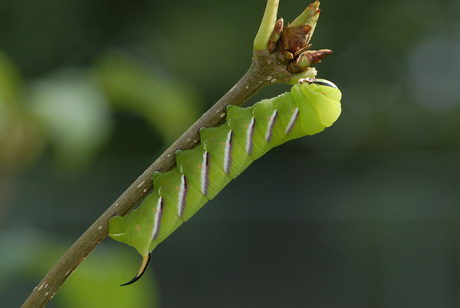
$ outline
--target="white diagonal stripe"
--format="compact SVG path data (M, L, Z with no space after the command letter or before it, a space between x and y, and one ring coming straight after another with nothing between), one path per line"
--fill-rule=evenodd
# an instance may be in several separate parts
M265 138L267 142L271 142L270 141L272 137L273 132L273 128L275 124L277 116L277 110L276 108L270 117L269 124L268 122Z
M160 196L157 203L155 216L154 219L154 227L152 231L152 240L155 240L157 237L158 236L161 224L161 220L163 208L163 198Z
M231 166L231 162L232 156L231 158L232 142L232 131L231 129L227 135L227 138L225 144L224 158L223 167L224 171L228 174L230 173Z
M181 179L181 183L179 191L177 207L178 213L178 217L182 217L184 212L186 199L186 189L187 191L186 183L186 179L185 175L182 175Z
M252 117L252 118L248 126L246 137L246 151L248 155L250 155L252 154L253 144L253 137L255 121L255 117Z
M294 111L286 128L286 134L289 134L292 129L294 126L298 117L299 112L299 108L297 106L296 109Z
M201 191L204 196L208 195L207 194L208 186L208 153L206 150L203 155L201 175Z

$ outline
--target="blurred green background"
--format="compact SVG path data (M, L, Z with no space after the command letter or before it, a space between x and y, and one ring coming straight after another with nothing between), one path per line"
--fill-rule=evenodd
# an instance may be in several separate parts
M335 52L318 65L319 77L331 80L343 91L343 112L338 122L321 134L287 143L256 162L192 219L155 250L148 273L136 284L122 289L118 285L131 279L139 266L140 256L131 248L109 239L103 241L75 272L47 307L460 307L460 214L458 197L460 193L460 8L459 0L355 1L324 0L321 4L322 13L312 41L314 49L329 48ZM4 0L0 2L0 295L2 307L18 307L71 243L155 160L157 156L243 75L251 63L252 43L265 7L265 0L204 1ZM281 0L279 15L291 21L309 4L303 0ZM278 85L261 91L251 102L281 93L290 87Z

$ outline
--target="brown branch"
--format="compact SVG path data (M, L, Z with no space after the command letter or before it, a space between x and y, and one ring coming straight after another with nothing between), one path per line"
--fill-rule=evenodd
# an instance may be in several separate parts
M172 168L175 163L175 151L191 149L200 141L198 132L201 127L212 127L217 125L221 122L225 115L226 106L231 105L240 106L250 97L269 84L278 83L288 83L293 75L286 70L286 65L278 64L274 54L270 54L266 51L255 51L252 65L248 71L235 86L231 89L178 139L109 207L67 251L38 285L34 289L23 305L22 308L37 307L44 307L52 298L59 288L84 259L107 235L109 219L114 215L124 215L134 208L136 204L146 196L153 189L152 173L157 170L166 171Z

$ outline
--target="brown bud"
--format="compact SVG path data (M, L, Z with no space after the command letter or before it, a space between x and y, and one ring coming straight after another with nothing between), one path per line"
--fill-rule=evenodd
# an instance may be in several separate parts
M287 26L284 31L282 37L282 47L284 51L288 51L292 53L292 54L296 54L298 50L299 50L307 46L307 40L309 37L309 33L311 29L311 26L307 24L308 25L301 25L293 27Z
M270 37L268 46L268 50L271 54L272 53L275 51L277 43L283 31L284 22L283 18L280 18L275 24L274 29Z
M298 56L295 61L291 62L288 66L288 70L292 73L298 73L304 71L310 67L311 66L319 62L325 57L329 54L333 52L332 51L327 49L321 49L323 50L313 51L308 51L310 50L305 51Z
M308 59L310 63L310 66L320 62L320 61L328 55L332 53L332 51L328 49L320 49L322 50L312 51L308 51L307 54Z

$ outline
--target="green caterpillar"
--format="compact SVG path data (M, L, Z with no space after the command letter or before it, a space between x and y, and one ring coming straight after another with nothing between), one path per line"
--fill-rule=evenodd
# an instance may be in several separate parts
M153 174L154 191L143 201L139 207L123 217L117 215L111 219L109 225L109 237L132 246L144 257L139 271L133 279L124 285L130 284L139 279L144 272L150 259L150 252L183 223L196 213L204 204L215 197L231 180L235 178L254 161L274 147L293 139L308 135L313 135L332 125L341 113L341 92L332 82L322 79L303 79L293 86L290 91L274 98L261 100L248 109L228 105L226 122L219 127L211 128L204 128L200 130L201 144L190 150L176 152L177 166L167 172Z

